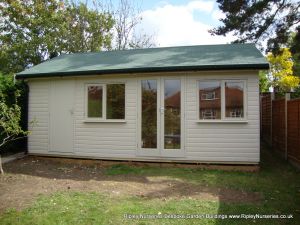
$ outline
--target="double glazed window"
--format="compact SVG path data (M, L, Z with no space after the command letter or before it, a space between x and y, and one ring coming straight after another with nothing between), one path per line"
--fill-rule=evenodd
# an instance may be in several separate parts
M125 84L88 84L87 87L87 118L108 120L115 119L125 119Z
M245 119L245 104L244 100L245 96L245 81L237 81L233 80L225 81L214 80L212 81L199 81L198 85L199 97L199 107L198 111L200 120L210 120L233 119L238 119L236 118Z

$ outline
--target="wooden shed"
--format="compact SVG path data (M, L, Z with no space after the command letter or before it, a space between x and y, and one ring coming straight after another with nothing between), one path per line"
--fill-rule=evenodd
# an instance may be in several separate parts
M29 86L29 121L35 121L34 126L30 128L32 132L28 140L29 154L40 155L120 160L157 161L245 164L256 164L260 162L259 101L259 81L258 72L269 68L267 61L253 44L228 44L224 45L207 45L159 48L68 54L63 54L17 74L16 79L25 79Z

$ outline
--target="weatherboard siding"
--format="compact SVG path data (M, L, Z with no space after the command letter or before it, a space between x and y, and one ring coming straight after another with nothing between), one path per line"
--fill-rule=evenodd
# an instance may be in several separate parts
M28 137L28 148L30 153L39 153L44 154L48 153L49 143L49 97L50 83L43 81L28 81L29 87L29 96L28 117L30 134Z
M111 157L126 158L135 156L136 144L136 117L137 119L136 110L136 89L137 83L134 77L129 77L125 79L121 77L115 78L104 78L100 77L95 79L77 79L76 84L76 89L74 118L75 122L74 154L78 155L82 155L102 157ZM85 122L85 85L95 83L115 83L113 82L125 83L125 122L94 122L96 123Z
M258 78L257 71L221 72L210 72L170 73L171 75L182 76L185 78L184 114L184 125L183 129L185 154L184 157L174 158L147 157L137 156L138 118L137 114L138 90L138 78L147 78L155 75L144 74L140 75L104 76L92 77L60 78L56 78L40 80L29 80L30 91L29 100L29 121L34 118L38 121L32 129L32 133L29 137L29 153L36 154L60 155L54 149L49 149L49 135L50 131L49 120L49 103L50 81L56 79L59 83L59 79L64 79L75 80L74 111L73 117L74 123L73 153L66 154L77 157L92 157L96 158L140 160L171 161L185 161L243 163L255 163L259 162L259 99ZM199 123L198 116L197 102L198 82L196 82L201 79L236 79L247 80L247 123ZM124 82L126 87L125 93L126 97L125 103L126 111L125 122L86 123L85 118L85 85L91 83L113 83L115 82ZM162 73L159 76L168 76L168 74ZM61 155L67 155L63 152Z
M186 142L186 157L188 160L213 161L228 161L255 162L259 162L259 89L257 72L244 72L227 72L220 74L213 72L206 74L204 72L194 76L187 77L186 96L185 124L186 128L185 132ZM196 123L198 116L197 102L198 80L203 80L220 79L235 79L246 80L247 118L246 117L247 123Z

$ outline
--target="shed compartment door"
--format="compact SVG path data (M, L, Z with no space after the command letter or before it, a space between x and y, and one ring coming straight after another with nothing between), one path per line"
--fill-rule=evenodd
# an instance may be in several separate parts
M55 81L51 81L50 96L50 152L67 153L73 153L73 137L74 131L73 120L74 100L75 82L71 80L59 80Z

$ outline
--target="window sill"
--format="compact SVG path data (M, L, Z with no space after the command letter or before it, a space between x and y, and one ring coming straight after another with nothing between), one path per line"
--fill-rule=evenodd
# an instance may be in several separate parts
M244 124L249 122L246 120L198 120L197 123L240 123Z
M128 121L121 119L110 119L106 120L98 119L86 119L85 118L84 123L125 123Z

